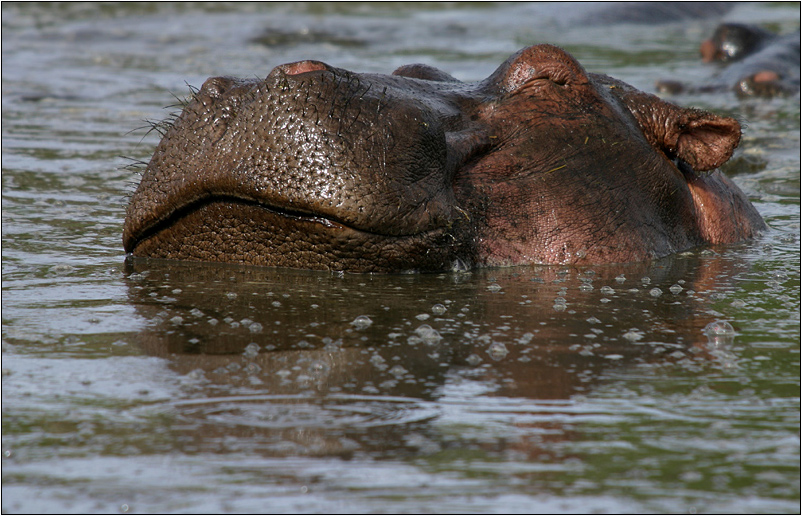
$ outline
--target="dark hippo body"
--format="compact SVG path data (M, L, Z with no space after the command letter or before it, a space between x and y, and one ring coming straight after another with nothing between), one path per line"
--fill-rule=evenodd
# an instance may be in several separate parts
M717 28L712 37L701 44L700 51L703 61L719 63L722 67L708 83L700 85L687 85L674 81L659 81L656 88L663 93L711 93L732 90L738 97L771 97L798 93L800 89L800 32L778 36L756 26L740 24L722 24Z
M716 168L729 159L740 138L740 126L735 120L672 105L608 77L587 73L570 55L551 45L538 45L514 54L483 82L463 83L438 70L422 65L403 66L391 76L354 73L311 60L276 67L264 80L209 78L161 140L129 206L124 229L124 250L137 256L229 262L270 266L361 271L440 270L463 266L632 262L653 259L702 244L733 243L753 236L766 226L744 194Z

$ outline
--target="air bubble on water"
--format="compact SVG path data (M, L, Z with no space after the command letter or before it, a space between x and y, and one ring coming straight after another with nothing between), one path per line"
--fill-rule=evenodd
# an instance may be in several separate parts
M408 373L408 372L405 368L400 365L394 365L388 372L391 374L397 377L403 376L404 375Z
M179 325L183 322L183 318L180 316L175 316L171 318L170 321L172 324Z
M607 298L601 298L600 301L602 303L609 303L611 300Z
M650 295L654 297L658 297L662 295L663 291L659 288L656 287L652 289L649 291Z
M263 328L262 324L261 324L257 322L252 322L248 327L251 333L257 333L261 332Z
M188 340L189 343L194 345L200 343L200 339L196 338L198 337L193 337Z
M735 299L730 305L734 307L740 309L740 308L744 308L747 304L746 302L740 299Z
M424 313L414 316L417 317L415 318L422 321L427 320L430 318L430 314Z
M675 284L670 287L669 286L669 291L673 294L678 294L683 291L683 287L678 284Z
M281 302L279 301L273 301L271 304L273 307L278 308L282 306Z
M286 380L292 373L285 369L284 369L277 371L275 374L281 378L282 380Z
M237 293L233 292L229 292L225 294L227 298L231 299L235 299L237 297Z
M487 290L491 291L492 292L497 292L501 291L502 287L498 284L497 283L493 283L489 285L488 284Z
M579 290L585 292L591 291L593 290L593 286L589 283L582 283L584 284L580 285Z
M204 315L202 311L201 310L197 308L192 308L194 309L190 310L190 314L196 317L200 317Z
M476 366L480 363L482 362L482 358L475 354L472 354L466 358L466 362L470 365L472 366Z
M553 310L560 312L565 311L567 307L567 305L563 303L562 304L556 303L553 306Z
M247 318L244 318L240 320L241 325L246 327L250 325L253 321L251 319Z
M625 282L626 280L626 279L625 275L621 274L615 278L615 281L620 284Z
M604 358L611 360L619 360L623 358L623 355L617 354L608 354L610 355L605 355Z
M65 274L73 271L74 267L70 265L66 264L59 264L61 265L56 265L51 268L51 271L57 274ZM133 277L134 275L133 273L129 278ZM140 279L139 277L135 279Z
M180 294L182 293L182 289L178 288L176 288L172 290L171 293L176 294Z
M226 367L227 370L233 372L239 371L242 367L239 363L235 362L230 362Z
M189 379L196 380L203 380L205 377L205 372L203 369L199 368L193 370L186 375Z
M500 342L493 342L487 350L488 355L494 360L498 361L506 357L508 353L506 346Z
M327 363L322 361L317 360L312 362L309 366L309 371L314 374L318 375L325 374L331 368Z
M647 276L645 276L641 278L641 281L644 286L649 285L651 282L651 278Z
M518 344L525 345L530 343L534 337L534 333L526 332L528 333L524 333L518 340Z
M248 364L244 367L244 371L248 374L250 375L254 375L260 372L262 368L257 364L252 362Z
M442 315L447 311L446 307L442 304L437 304L433 305L431 310L433 314L438 315Z
M636 342L642 340L645 335L636 329L632 329L624 334L623 333L623 338L631 342Z
M245 348L242 354L248 358L253 358L257 356L261 347L256 343L249 343Z
M360 315L353 320L351 324L358 330L362 330L367 328L371 325L373 321L369 317L365 315Z
M599 319L593 316L592 316L585 320L589 323L592 324L600 324L601 322Z
M210 318L207 322L209 323L207 324L213 325L213 326L218 324L219 321L218 320L214 318Z
M423 324L416 329L415 332L420 338L424 343L431 345L437 344L442 338L442 337L438 331L427 324Z
M714 321L705 326L703 332L709 337L735 337L735 330L729 322L725 321Z
M390 367L386 363L385 359L379 354L374 354L369 361L373 366L382 371Z
M611 295L615 293L615 290L612 288L608 286L603 286L600 290L602 294L607 295Z

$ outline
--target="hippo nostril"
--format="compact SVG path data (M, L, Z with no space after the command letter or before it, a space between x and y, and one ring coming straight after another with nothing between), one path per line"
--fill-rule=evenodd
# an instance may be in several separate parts
M327 69L326 65L323 62L308 60L281 65L276 68L288 75L296 75L309 72L318 71L323 71Z

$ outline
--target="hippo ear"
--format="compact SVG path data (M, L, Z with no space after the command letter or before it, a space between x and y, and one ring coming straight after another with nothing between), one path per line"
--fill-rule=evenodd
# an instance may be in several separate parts
M719 167L729 159L741 140L741 127L737 120L727 117L722 117L700 110L676 108L681 112L670 118L662 144L667 155L681 159L697 171L708 171Z

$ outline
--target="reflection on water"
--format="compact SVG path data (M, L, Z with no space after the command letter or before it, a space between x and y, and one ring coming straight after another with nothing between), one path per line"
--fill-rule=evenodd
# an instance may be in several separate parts
M367 4L3 4L2 243L2 505L9 512L799 512L799 98L741 102L727 95L675 98L747 120L742 148L725 170L745 190L772 228L757 241L725 248L701 249L652 264L599 267L526 267L433 275L357 275L123 259L120 238L126 196L135 180L119 154L147 161L156 139L131 129L165 116L163 106L210 75L260 76L279 63L311 58L354 70L386 72L410 61L434 64L465 80L481 79L518 47L547 41L568 48L591 71L608 73L648 90L656 79L674 75L690 80L710 74L695 52L718 21L691 17L665 26L576 24L598 7L580 6L566 14L563 4L375 5ZM785 32L798 28L798 8L771 4L737 4L727 19L768 23Z

